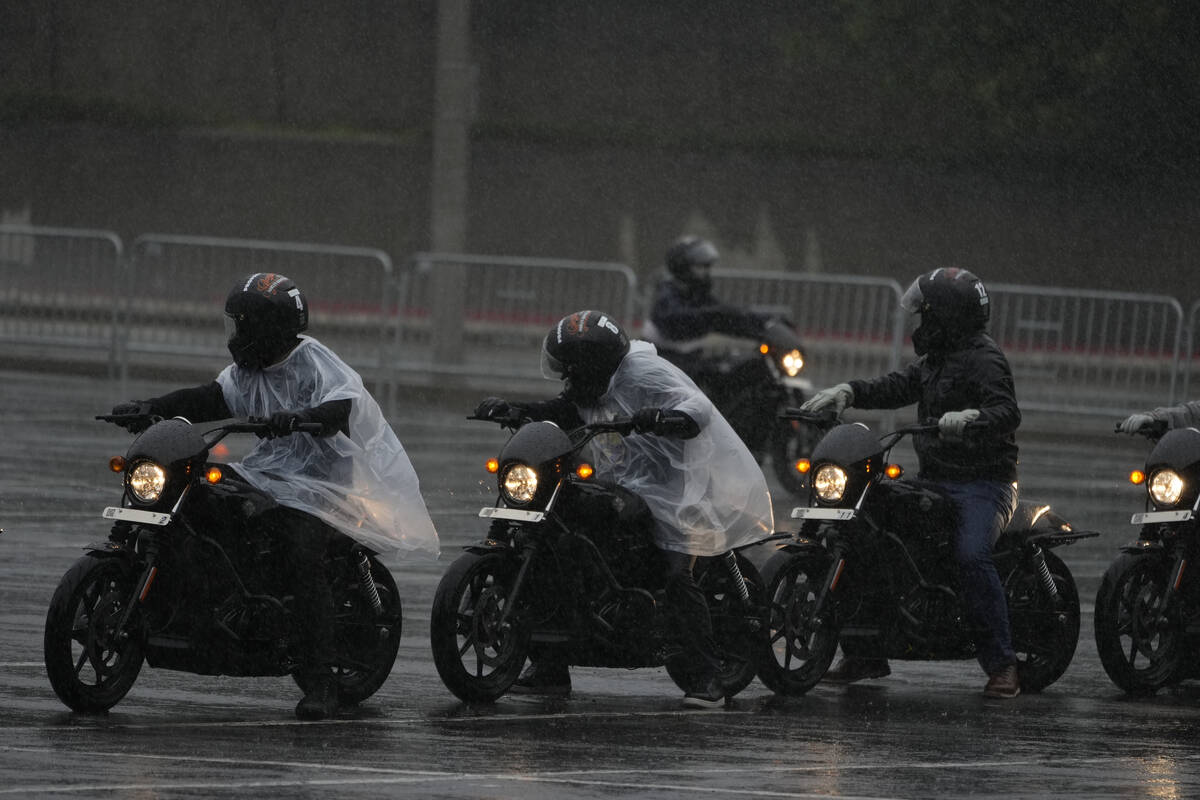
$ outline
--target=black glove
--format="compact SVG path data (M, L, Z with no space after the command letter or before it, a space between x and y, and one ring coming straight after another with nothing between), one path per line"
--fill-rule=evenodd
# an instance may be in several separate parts
M151 413L151 404L146 401L125 401L114 406L110 413L114 416L124 416L132 418L127 421L113 420L113 423L133 433L140 433L150 426L152 420L148 417Z
M655 434L659 432L660 425L663 420L664 412L662 409L654 407L646 407L635 412L632 417L633 430L637 433L642 434Z
M268 427L267 431L259 434L259 438L276 438L290 435L297 430L298 424L308 421L303 412L291 411L280 411L272 413L269 417L262 420Z
M479 403L474 412L474 416L483 419L492 419L506 417L510 414L511 408L507 401L501 398L495 397L487 397Z

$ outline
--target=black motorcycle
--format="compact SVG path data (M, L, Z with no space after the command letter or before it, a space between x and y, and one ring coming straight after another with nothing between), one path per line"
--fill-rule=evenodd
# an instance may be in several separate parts
M817 440L813 429L781 415L788 408L799 406L813 394L812 383L802 375L805 364L803 348L794 326L782 319L774 318L766 323L761 338L749 339L719 336L720 346L707 346L701 341L695 350L682 352L664 348L660 354L684 370L714 404L760 463L769 455L775 475L785 489L799 495L804 490L804 477L796 469L797 462L810 454Z
M680 662L675 636L663 610L665 577L660 552L653 542L653 521L645 500L627 490L599 479L579 451L596 435L629 435L633 425L628 419L589 424L568 433L551 422L521 422L510 418L492 420L517 430L487 468L498 477L499 501L480 510L480 517L491 520L486 538L455 559L440 581L434 597L430 632L434 663L446 687L464 702L491 702L503 695L517 678L531 649L553 648L562 660L572 665L631 668L664 666L678 686L687 689L687 665ZM700 559L693 574L707 600L722 666L719 677L730 697L754 680L764 627L761 579L753 565L737 550L720 557Z
M1189 427L1167 431L1165 422L1144 427L1138 432L1155 442L1143 469L1132 473L1131 480L1146 487L1146 511L1132 515L1131 523L1138 526L1137 539L1121 548L1121 553L1105 571L1097 594L1094 617L1096 646L1103 666L1110 679L1127 694L1148 695L1165 686L1196 676L1200 641L1200 579L1190 567L1200 554L1200 431Z
M123 475L124 492L121 506L104 508L103 517L113 523L107 541L96 543L65 573L52 597L45 625L44 656L50 682L61 701L77 712L109 710L129 692L143 665L207 675L276 676L291 674L304 692L310 688L296 668L295 630L303 623L292 618L292 597L279 591L278 554L254 521L278 505L226 466L209 461L210 449L229 433L267 433L265 422L234 422L204 431L186 420L106 415L97 419L124 424L153 422L121 456L110 460L110 469ZM330 545L328 568L335 608L336 672L340 701L352 705L374 694L389 676L398 650L402 624L401 604L394 579L370 550L343 536ZM318 432L320 424L302 425L300 431Z
M793 537L776 543L777 551L762 568L770 608L768 652L763 657L758 677L771 689L781 695L800 695L815 686L827 671L840 642L846 656L903 660L967 659L975 655L974 636L966 617L953 545L956 519L953 503L929 483L901 478L901 467L886 463L892 448L906 436L935 433L937 425L909 426L879 437L863 424L835 424L825 416L794 412L793 417L829 430L813 451L809 473L809 506L793 509L792 518L803 522ZM1024 690L1037 692L1060 678L1070 664L1077 644L1080 620L1078 593L1071 572L1050 549L1099 534L1075 530L1047 506L1023 501L998 541L993 556L1005 591L1021 685Z

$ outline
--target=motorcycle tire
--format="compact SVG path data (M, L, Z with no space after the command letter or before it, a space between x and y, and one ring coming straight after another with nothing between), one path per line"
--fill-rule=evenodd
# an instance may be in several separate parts
M1170 580L1170 565L1164 558L1125 553L1118 557L1105 572L1097 594L1094 621L1097 650L1106 673L1116 686L1131 695L1151 695L1161 688L1182 679L1186 648L1182 620L1163 606Z
M784 489L795 496L802 496L807 490L807 478L795 468L796 461L808 457L821 437L821 433L811 426L788 420L781 420L773 433L770 444L772 465L776 477Z
M1039 574L1024 569L1014 571L1005 583L1012 636L1012 645L1016 654L1020 685L1023 692L1036 693L1058 680L1063 675L1073 659L1078 641L1080 626L1080 607L1077 587L1068 568L1053 552L1043 551L1046 565L1057 591L1057 597L1050 596Z
M838 646L840 629L831 610L820 618L814 618L814 607L829 568L828 558L820 554L779 551L769 560L763 570L769 615L767 635L759 661L758 678L777 695L790 696L803 695L818 684L830 667Z
M717 657L721 664L717 677L727 698L735 697L755 679L765 622L763 583L758 571L746 558L738 556L738 566L749 594L749 600L742 600L728 567L721 558L711 558L697 577L697 583L708 605ZM693 676L687 663L670 658L664 663L667 673L679 688L686 692L692 689Z
M391 572L372 556L369 560L371 577L380 600L380 611L376 612L353 563L347 562L342 575L332 588L335 610L334 629L335 645L338 661L336 672L339 705L354 705L372 696L388 678L395 662L401 640L403 616L398 590ZM294 672L292 678L305 694L309 693L311 676Z
M506 626L501 627L501 620L508 605L510 591L517 572L517 563L508 554L497 552L476 553L468 552L456 559L441 579L434 595L431 617L430 637L435 666L445 686L463 702L492 702L504 694L519 676L528 652L528 632L521 629L516 618L511 615Z
M124 630L116 628L136 590L137 574L125 559L87 555L76 561L59 582L50 602L44 632L44 660L51 686L65 705L77 712L99 712L108 710L124 698L138 677L144 658L142 639L134 614Z

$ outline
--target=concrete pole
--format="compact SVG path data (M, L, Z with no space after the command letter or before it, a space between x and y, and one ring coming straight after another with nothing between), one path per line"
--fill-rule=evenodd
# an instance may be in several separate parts
M474 116L476 71L470 57L470 0L438 0L438 33L436 62L431 181L431 248L436 253L461 253L465 251L469 194L470 128ZM434 263L432 278L432 321L433 353L438 365L463 363L463 318L465 291L465 268L460 264Z

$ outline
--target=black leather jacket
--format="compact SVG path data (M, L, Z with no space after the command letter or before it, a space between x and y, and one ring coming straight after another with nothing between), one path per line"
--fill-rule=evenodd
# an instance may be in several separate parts
M1008 482L1017 480L1018 450L1014 434L1022 418L1016 400L1012 373L1006 358L996 343L985 333L980 332L967 337L949 352L927 353L902 369L871 380L856 380L849 383L854 393L853 406L857 408L897 408L916 402L918 422L936 421L946 412L973 408L980 411L978 422L987 424L985 430L968 433L962 442L943 441L936 433L914 436L914 446L920 462L920 478L961 482L983 479Z
M651 322L662 336L671 341L683 341L698 338L712 332L751 338L761 335L766 318L762 315L719 302L710 292L692 289L676 279L672 278L663 281L658 285L650 315Z

